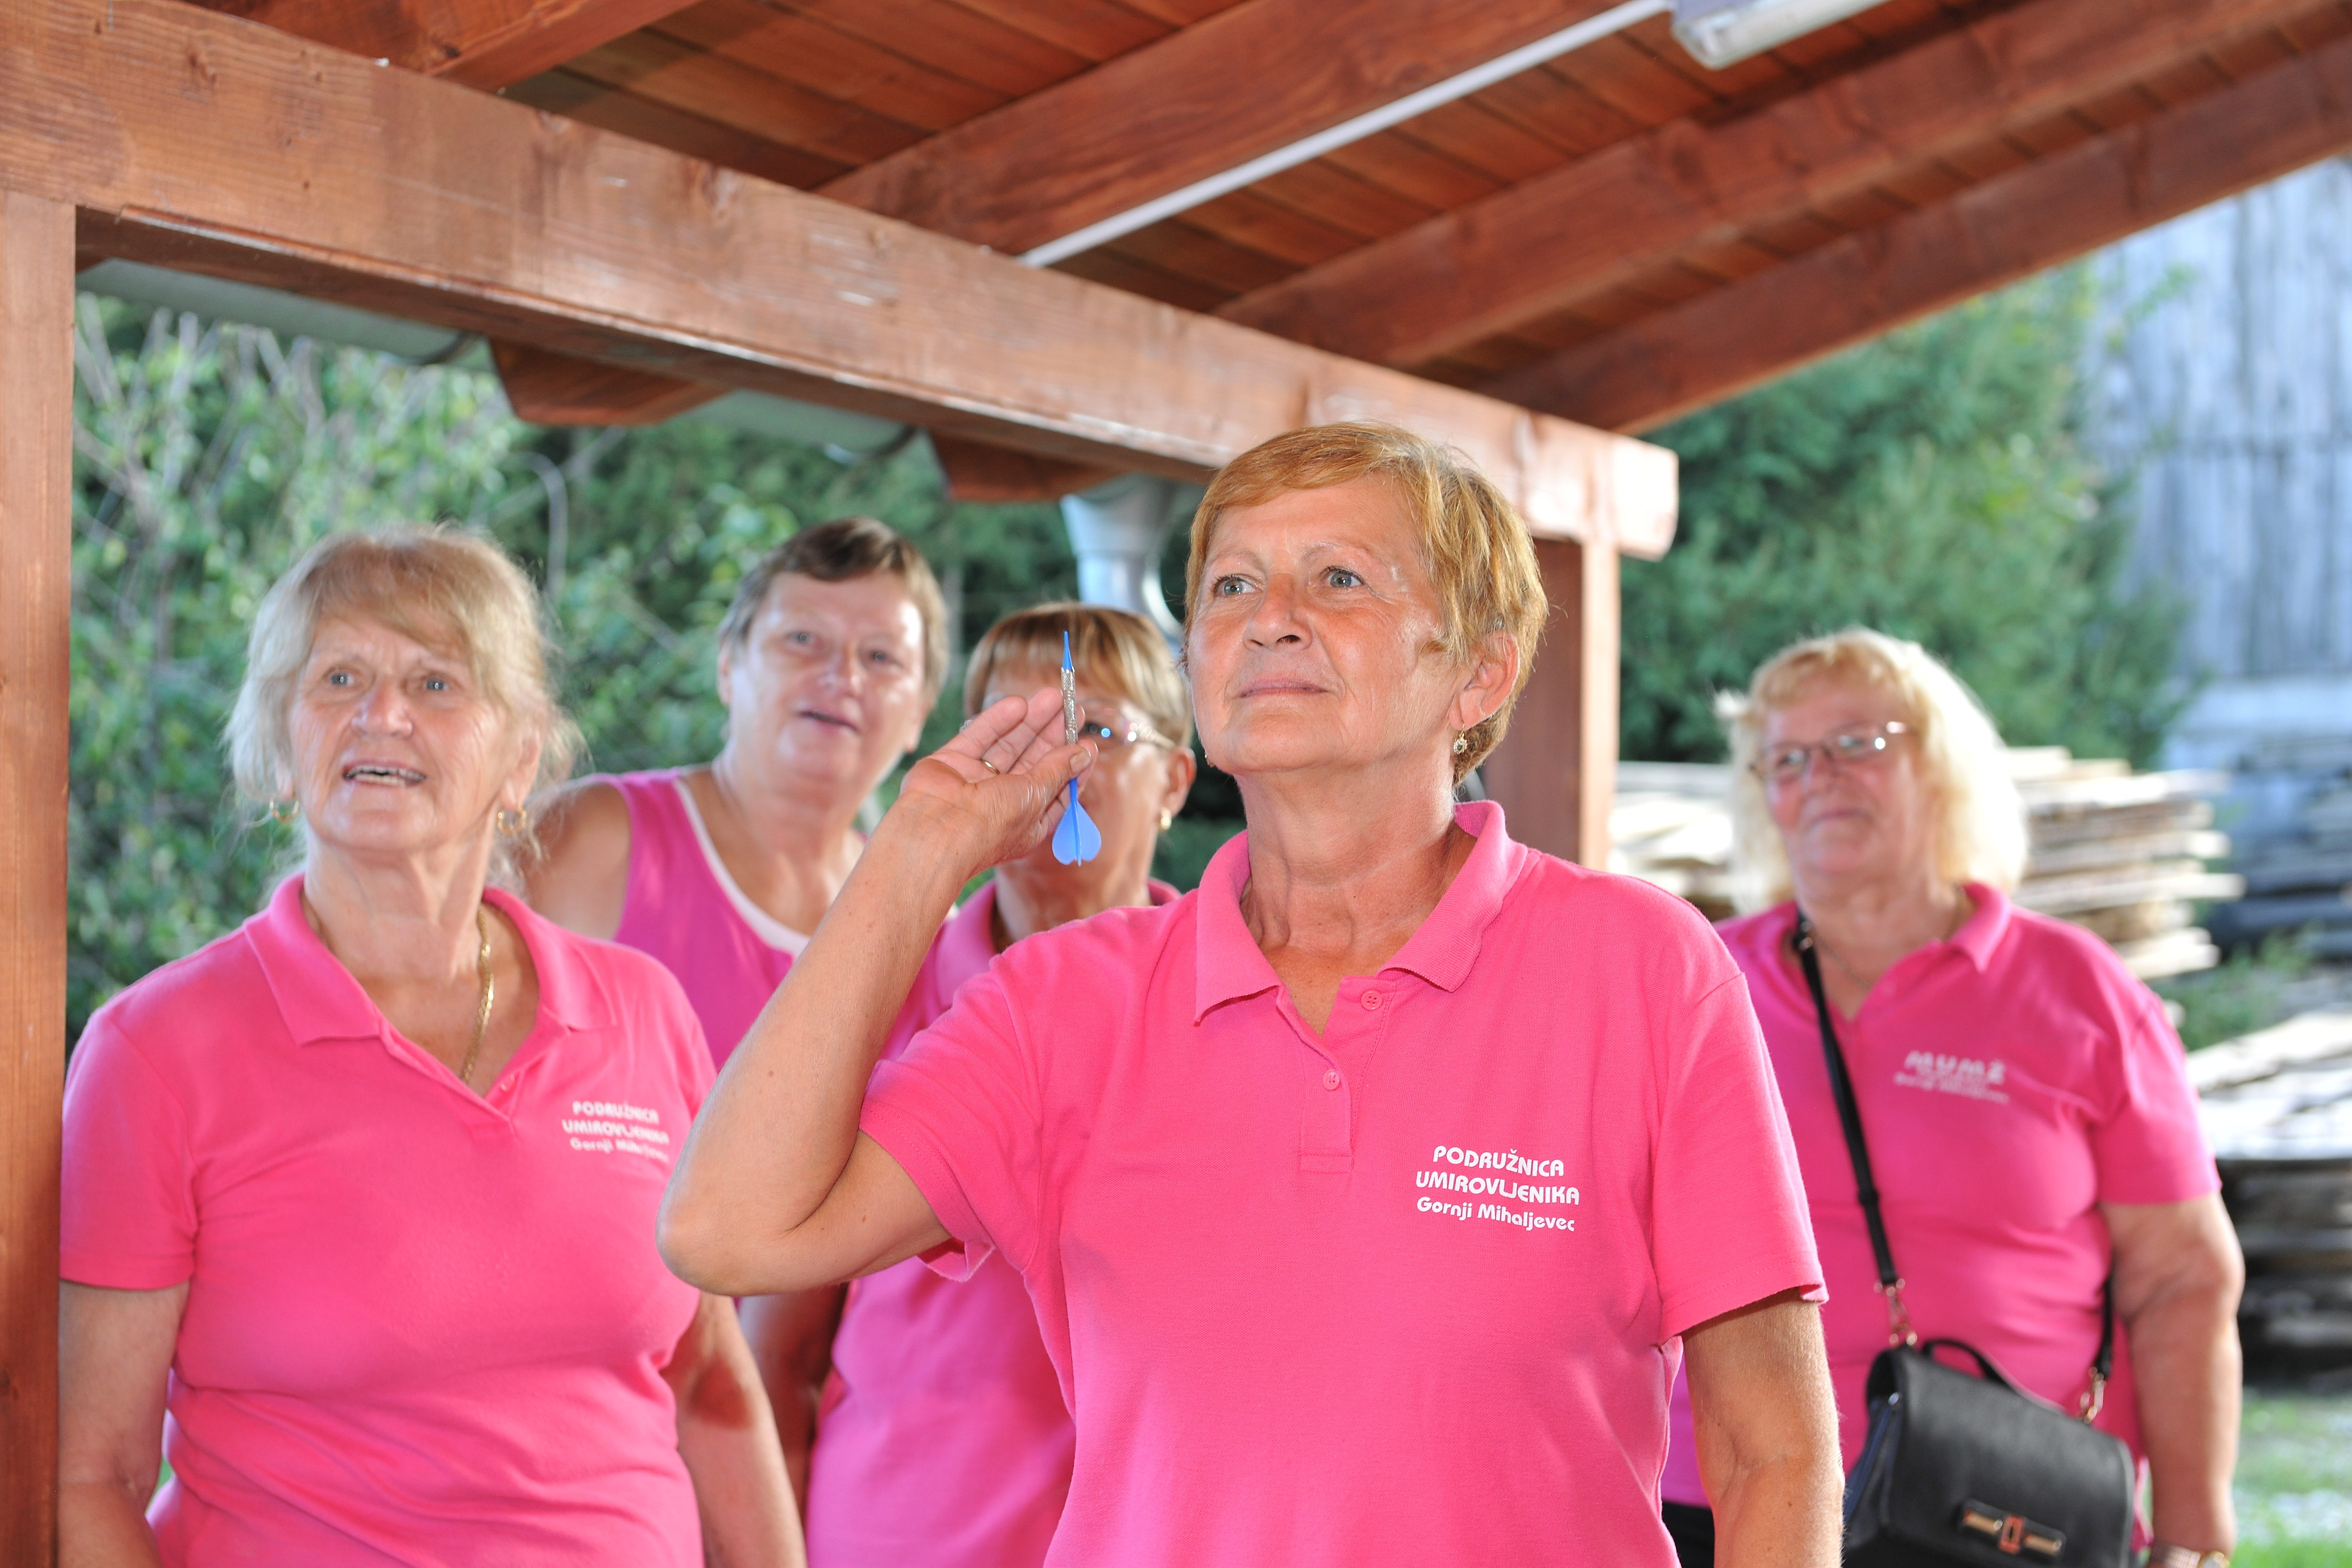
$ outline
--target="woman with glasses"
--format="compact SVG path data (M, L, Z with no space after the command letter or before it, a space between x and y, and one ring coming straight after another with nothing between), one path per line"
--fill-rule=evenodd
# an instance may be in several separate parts
M1497 488L1445 447L1392 426L1346 424L1288 432L1234 459L1211 483L1192 527L1184 671L1206 758L1237 781L1248 825L1171 904L1106 910L1011 946L895 1059L877 1062L949 904L978 868L1024 856L1063 823L1072 779L1131 763L1097 734L1068 745L1059 692L1009 693L915 767L801 962L725 1069L665 1200L663 1251L681 1275L719 1291L804 1289L920 1258L960 1275L1000 1252L1021 1276L1073 1416L1072 1478L1048 1563L1378 1568L1486 1563L1671 1568L1657 1493L1675 1369L1688 1360L1706 1472L1722 1495L1727 1561L1739 1568L1827 1568L1836 1561L1836 1452L1812 1246L1769 1065L1737 966L1690 907L1647 885L1570 866L1512 841L1493 802L1456 803L1458 784L1500 739L1547 614L1527 528Z
M1043 1561L1068 1491L1075 1438L1064 1395L1019 1273L993 1258L958 1283L911 1259L853 1283L835 1332L829 1313L802 1316L818 1342L801 1348L796 1363L829 1367L811 1460L808 1529L814 1568L1032 1568ZM1046 844L1000 866L942 930L892 1031L886 1060L947 1011L958 990L1003 951L1041 931L1111 910L1167 905L1178 891L1149 876L1159 837L1181 808L1195 774L1186 693L1162 636L1139 615L1100 606L1052 603L1006 616L971 650L963 704L968 718L1007 698L1057 685L1064 634L1072 639L1083 734L1097 750L1080 797L1103 836L1102 852L1085 863L1062 865Z
M1792 646L1761 667L1731 718L1737 856L1768 908L1722 927L1761 1021L1795 1138L1831 1298L1824 1317L1845 1461L1855 1459L1867 1426L1863 1383L1891 1327L1836 1107L1801 942L1807 933L1851 1080L1903 1284L1898 1304L1920 1337L1957 1337L1990 1355L2021 1386L2095 1420L2142 1455L2151 1474L2156 1568L2204 1563L2233 1544L2230 1500L2241 1363L2233 1320L2243 1270L2175 1036L2161 1004L2095 936L2011 903L2027 854L2023 814L1992 723L1953 674L1916 644L1856 628ZM1665 1476L1666 1513L1686 1563L1711 1560L1711 1521L1678 1392L1676 1445ZM2103 1391L2093 1375L2109 1277L2122 1345Z

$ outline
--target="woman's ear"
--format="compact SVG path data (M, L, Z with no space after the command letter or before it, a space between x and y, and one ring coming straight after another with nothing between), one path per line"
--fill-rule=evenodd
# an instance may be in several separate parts
M1160 809L1171 817L1181 810L1197 773L1196 760L1189 746L1170 752L1166 766L1166 784L1160 801Z
M1498 631L1484 638L1449 710L1449 725L1457 731L1467 731L1502 710L1517 688L1522 658L1517 639Z

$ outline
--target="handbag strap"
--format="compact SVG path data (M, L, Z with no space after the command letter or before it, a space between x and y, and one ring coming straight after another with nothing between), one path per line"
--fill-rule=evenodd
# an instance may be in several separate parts
M1878 1274L1877 1289L1887 1298L1891 1344L1916 1346L1918 1340L1902 1300L1904 1283L1894 1264L1857 1102L1834 1027L1823 982L1811 923L1800 909L1795 923L1795 944L1814 1005L1833 1098L1856 1181L1857 1196L1864 1216ZM2112 1374L2116 1330L2112 1270L2101 1285L2101 1336L2091 1368L2091 1381L2078 1408L2078 1418L2086 1424L2095 1420L2103 1405L2105 1387Z
M1804 975L1813 1000L1833 1100L1839 1117L1876 1265L1878 1291L1886 1298L1890 1326L1889 1344L1916 1345L1918 1340L1902 1300L1904 1282L1895 1266L1856 1099L1832 1020L1811 924L1800 909L1796 920L1795 941Z

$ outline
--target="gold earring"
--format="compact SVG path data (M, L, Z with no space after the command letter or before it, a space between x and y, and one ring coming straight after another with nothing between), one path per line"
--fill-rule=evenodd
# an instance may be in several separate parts
M1467 750L1469 745L1466 731L1458 734L1452 747L1453 754L1459 755L1465 753Z
M499 808L494 816L494 827L501 837L518 837L527 828L529 822L529 809Z
M286 801L268 803L267 810L269 820L278 825L289 825L299 820L300 810L299 799L289 796Z
M1160 815L1159 825L1160 832L1166 832L1172 826L1173 814L1170 811L1164 808Z

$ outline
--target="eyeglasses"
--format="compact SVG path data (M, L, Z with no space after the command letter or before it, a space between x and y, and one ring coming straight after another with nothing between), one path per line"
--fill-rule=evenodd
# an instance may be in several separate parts
M1783 747L1761 756L1751 766L1751 771L1769 784L1784 786L1805 778L1817 753L1829 764L1840 768L1874 764L1884 759L1895 739L1911 732L1908 726L1897 721L1876 725L1855 727L1839 731L1811 744Z
M1146 721L1131 718L1113 710L1106 712L1080 712L1078 739L1092 741L1098 748L1126 747L1140 743L1155 745L1172 752L1176 745Z

